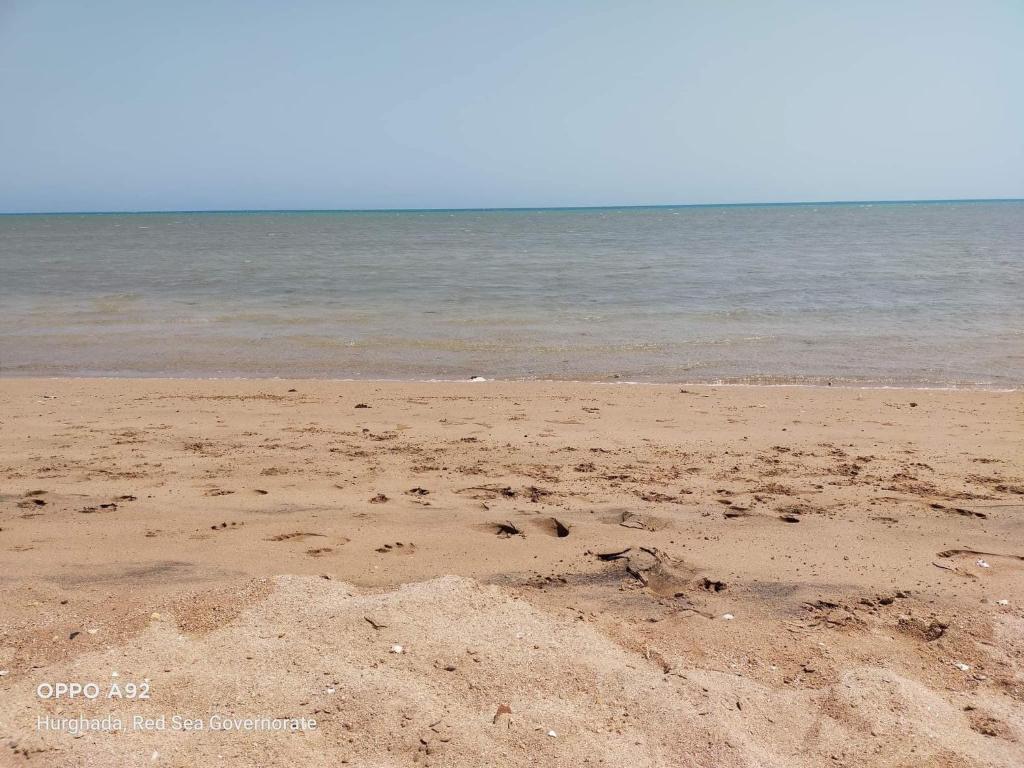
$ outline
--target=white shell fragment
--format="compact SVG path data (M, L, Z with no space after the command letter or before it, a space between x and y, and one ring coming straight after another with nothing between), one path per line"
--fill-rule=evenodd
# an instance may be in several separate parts
M403 646L399 644L395 644L390 647L390 652L396 654L402 654L405 650Z

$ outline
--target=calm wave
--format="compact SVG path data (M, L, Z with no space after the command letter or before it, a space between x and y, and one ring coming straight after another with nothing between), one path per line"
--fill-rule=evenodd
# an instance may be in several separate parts
M1018 386L1024 383L1024 201L984 203L860 204L455 212L261 213L0 216L1 375L283 376L407 378L558 378L608 380L774 382Z

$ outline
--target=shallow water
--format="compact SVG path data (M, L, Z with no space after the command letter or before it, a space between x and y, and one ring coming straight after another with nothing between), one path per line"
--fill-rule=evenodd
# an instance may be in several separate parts
M603 380L851 383L866 384L1020 386L1024 381L1024 202L754 206L509 211L208 213L0 216L0 375L275 376L406 378L558 378Z

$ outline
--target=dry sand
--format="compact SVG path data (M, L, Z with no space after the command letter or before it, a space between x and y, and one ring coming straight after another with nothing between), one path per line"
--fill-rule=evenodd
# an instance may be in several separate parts
M0 390L0 765L29 766L808 766L1020 766L1024 760L1024 394L1016 393L515 383L446 384L301 381L4 380ZM210 715L316 719L316 729L296 732L173 731L173 715L207 722ZM127 684L146 680L149 700L40 700L37 685L63 681ZM81 735L37 730L37 717L98 718L114 713L126 730ZM131 716L166 717L167 730L131 730Z

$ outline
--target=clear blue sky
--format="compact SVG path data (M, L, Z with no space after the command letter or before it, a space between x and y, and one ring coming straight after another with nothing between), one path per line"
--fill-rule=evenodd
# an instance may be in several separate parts
M379 0L356 2L185 0L0 0L0 211L186 209L479 207L865 199L1024 197L1024 0L925 1L603 0Z

